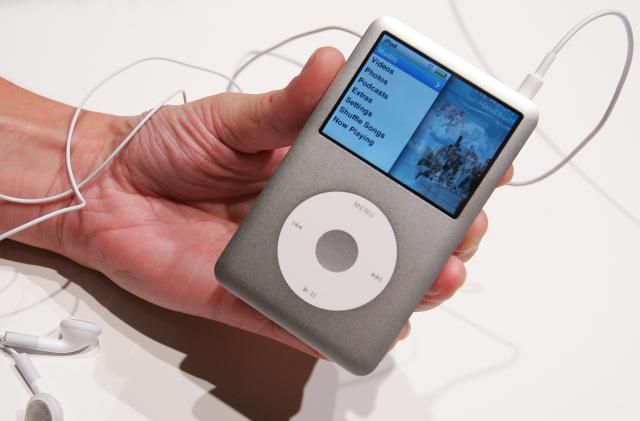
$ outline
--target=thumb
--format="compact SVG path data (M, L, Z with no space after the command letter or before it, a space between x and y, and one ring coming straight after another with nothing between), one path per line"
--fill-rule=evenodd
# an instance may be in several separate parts
M209 102L207 110L210 114L211 128L219 139L230 147L242 152L256 152L274 149L290 145L343 65L344 58L341 52L331 47L325 47L318 50L311 56L300 74L296 77L283 89L260 94L227 93L218 95L205 100Z

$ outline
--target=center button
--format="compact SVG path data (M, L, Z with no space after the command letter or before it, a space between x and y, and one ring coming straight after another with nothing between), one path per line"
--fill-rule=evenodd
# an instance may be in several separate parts
M316 257L321 266L327 270L333 272L342 272L348 270L355 263L358 256L358 247L354 238L347 232L340 230L333 230L325 233L318 239L316 246Z

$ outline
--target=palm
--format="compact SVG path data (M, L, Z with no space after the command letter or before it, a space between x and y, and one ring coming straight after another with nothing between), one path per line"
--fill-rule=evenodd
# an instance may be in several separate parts
M210 211L199 209L196 205L177 204L162 197L140 196L136 192L118 185L110 176L100 183L101 190L108 184L113 184L109 190L89 199L81 220L87 234L83 246L85 255L94 266L126 289L154 303L180 311L206 316L210 316L217 307L214 302L217 285L213 276L213 266L218 255L238 225ZM100 209L110 209L107 214Z
M95 267L124 288L156 304L176 310L214 319L258 333L266 334L293 346L312 351L220 286L214 277L213 268L218 257L250 208L253 201L277 166L286 149L248 154L229 148L210 130L197 131L195 127L203 127L198 117L200 103L179 107L167 107L151 120L103 176L85 192L87 207L77 215L75 223L83 227L83 236L64 242L74 244L74 249L82 249L84 263Z

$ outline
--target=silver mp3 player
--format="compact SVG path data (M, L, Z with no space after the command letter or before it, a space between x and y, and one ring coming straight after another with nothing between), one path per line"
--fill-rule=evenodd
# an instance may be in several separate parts
M382 17L371 25L299 135L297 140L215 265L216 277L230 291L326 356L356 374L367 374L377 366L401 329L435 279L536 125L538 115L532 102L396 20Z

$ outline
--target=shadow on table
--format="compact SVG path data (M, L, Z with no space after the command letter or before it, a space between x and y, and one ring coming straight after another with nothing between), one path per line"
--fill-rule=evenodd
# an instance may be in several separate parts
M433 407L440 397L462 385L508 368L518 360L520 352L517 346L446 306L441 309L462 323L503 346L507 353L504 358L453 377L444 382L440 379L432 384L429 393L417 393L402 371L394 370L396 362L388 357L375 372L365 377L352 376L330 363L321 362L273 341L211 321L167 310L144 301L121 289L103 275L85 268L52 253L9 242L0 245L0 257L17 262L21 273L27 276L52 278L43 271L53 269L62 276L53 278L79 301L90 306L117 331L127 336L147 352L171 366L178 365L188 378L217 399L204 394L192 408L193 416L200 420L221 419L219 401L251 420L283 420L310 421L345 420L351 412L364 419L373 413L377 395L382 383L393 374L395 407L388 419L418 414L423 421L433 419ZM113 373L127 379L125 384L118 383L112 389L101 381L101 385L148 418L154 420L175 419L171 412L171 385L154 383L153 374L132 368L125 353L111 349L104 354L108 364L99 370L108 370L111 375L102 377L97 373L97 379L113 379ZM186 357L178 364L175 360L177 355L168 348L184 353ZM55 291L48 295L56 300L62 295ZM105 352L109 345L103 342ZM70 312L77 308L77 301Z
M70 281L60 285L81 301L90 306L119 331L135 341L148 352L172 365L175 354L163 350L155 341L186 355L179 367L212 394L250 420L288 420L300 411L305 387L317 362L314 358L268 339L204 319L175 312L153 305L121 289L101 274L84 268L60 256L16 243L3 244L1 257L22 264L19 270L27 276L41 274L43 267L52 269ZM121 365L120 370L129 370L128 377L133 377L118 393L119 397L150 419L162 417L162 407L170 404L170 399L155 397L141 389L155 380L146 373L136 380L135 368L126 365L126 355L114 356L112 350L107 359L108 363ZM334 412L331 402L335 401L336 390L333 383L321 381L315 383L314 389L323 395L323 401L327 406L321 411L331 419ZM194 406L193 413L196 418L206 420L217 418L212 412L210 400L204 396ZM163 385L166 395L170 396L171 385ZM338 368L331 366L324 374L335 371L337 377ZM147 336L151 341L141 337L137 332ZM165 399L160 405L156 399ZM91 296L84 296L83 291Z

